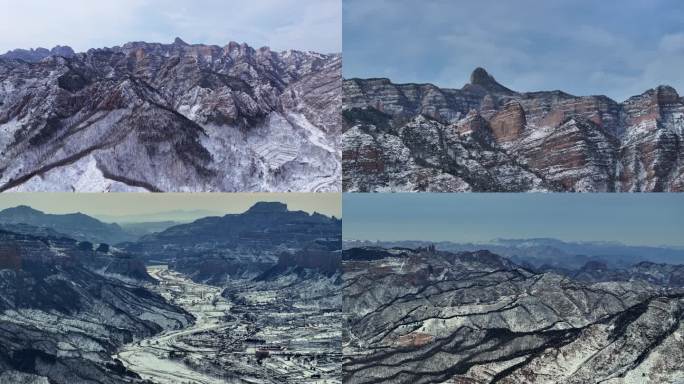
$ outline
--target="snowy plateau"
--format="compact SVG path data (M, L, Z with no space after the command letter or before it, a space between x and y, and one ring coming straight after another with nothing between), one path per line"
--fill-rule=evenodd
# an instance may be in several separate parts
M178 38L171 44L132 42L119 46L76 53L67 47L30 51L16 50L0 56L0 191L68 191L87 192L110 191L282 191L308 192L341 191L341 55L294 51L275 52L266 47L255 49L247 45L231 42L225 46L188 44Z

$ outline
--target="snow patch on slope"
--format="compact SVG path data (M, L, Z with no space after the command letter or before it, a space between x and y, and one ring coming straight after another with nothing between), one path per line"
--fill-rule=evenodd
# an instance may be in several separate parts
M116 181L106 178L97 166L97 162L92 153L69 165L55 168L41 175L37 175L33 177L26 182L7 190L10 192L37 192L41 191L68 192L76 191L81 192L147 192L144 188L135 187Z
M0 124L0 152L4 152L8 145L12 143L14 139L14 134L22 127L18 120L15 118L3 124Z

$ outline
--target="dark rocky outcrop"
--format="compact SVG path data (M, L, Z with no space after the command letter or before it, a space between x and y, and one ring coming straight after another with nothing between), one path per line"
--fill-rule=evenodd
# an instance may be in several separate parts
M292 252L283 252L279 254L277 263L255 279L262 280L270 279L290 273L301 274L303 270L307 270L322 274L328 277L341 273L341 258L342 254L340 248L341 245L339 241L318 241L308 245L303 249Z

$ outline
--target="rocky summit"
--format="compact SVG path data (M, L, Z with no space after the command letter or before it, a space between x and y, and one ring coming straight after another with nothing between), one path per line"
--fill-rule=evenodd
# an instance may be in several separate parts
M576 279L555 273L531 271L486 250L453 253L435 250L433 246L415 249L401 248L356 248L345 250L343 256L343 308L348 320L343 336L343 382L348 383L466 383L471 384L512 383L676 383L684 379L684 287L679 266L640 264L631 271L612 273L607 266L594 263L581 269ZM597 281L587 275L590 270L603 272Z
M0 191L341 191L341 55L290 50L279 52L232 42L224 46L189 44L178 38L171 44L132 42L119 46L75 53L68 47L12 51L0 56Z
M444 89L431 84L395 84L386 78L344 80L343 191L581 191L585 192L668 191L684 191L684 101L671 86L659 86L619 103L605 96L576 96L560 91L516 92L500 84L485 69L477 68L471 75L469 83L460 89Z

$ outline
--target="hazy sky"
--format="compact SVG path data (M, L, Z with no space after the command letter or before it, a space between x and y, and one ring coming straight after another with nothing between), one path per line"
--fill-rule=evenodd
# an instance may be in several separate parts
M651 193L647 194L542 194L536 193L518 194L506 193L492 194L476 193L472 194L426 193L414 194L344 194L343 200L344 212L343 235L345 239L374 240L413 240L469 242L484 242L497 238L520 238L549 237L569 241L616 241L633 245L684 245L684 194L673 193L669 194Z
M343 0L343 44L345 77L388 77L397 82L430 82L446 87L462 87L475 67L483 66L501 83L515 90L524 91L561 89L574 94L605 94L620 101L661 84L670 84L684 94L684 0L632 0L610 1L580 0L512 0Z
M119 216L149 214L151 218L156 213L175 210L207 210L222 214L243 212L259 201L279 201L287 204L290 210L302 210L310 213L314 211L328 215L341 216L340 194L336 193L77 193L1 193L0 198L0 209L22 205L27 205L47 213L68 213L81 212L92 216L105 215Z
M295 49L316 51L325 53L341 51L341 0L123 0L103 1L81 0L0 0L0 53L16 48L52 47L56 45L69 45L77 51L119 45L129 41L172 42L177 35L189 43L202 43L224 45L230 41L245 42L254 47L269 46L276 50Z

